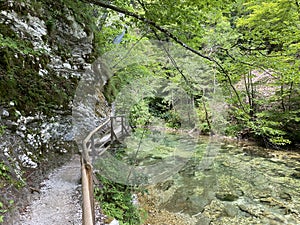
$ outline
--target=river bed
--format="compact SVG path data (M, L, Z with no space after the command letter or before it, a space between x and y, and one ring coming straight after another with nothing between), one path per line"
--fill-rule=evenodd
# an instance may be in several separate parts
M213 138L203 137L195 139L173 134L170 136L156 132L143 137L143 142L139 143L131 138L125 141L127 147L125 161L132 164L141 171L140 175L147 176L144 183L138 183L149 190L150 195L156 200L155 206L159 211L171 213L186 218L186 223L179 224L195 224L199 225L212 224L287 224L300 224L300 154L296 151L278 151L266 149L251 145L242 146L238 143L227 143ZM133 159L137 151L137 145L139 145L137 161ZM148 170L149 167L157 167L157 170ZM178 167L170 167L170 162ZM148 210L149 218L152 210Z

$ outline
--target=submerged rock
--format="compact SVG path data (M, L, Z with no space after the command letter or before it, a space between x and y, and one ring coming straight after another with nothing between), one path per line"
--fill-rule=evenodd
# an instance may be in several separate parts
M280 198L288 201L292 200L292 198L290 194L286 192L283 192L279 194L279 196Z
M297 171L297 172L292 173L291 176L292 177L298 179L300 179L300 172Z
M224 207L224 212L227 216L232 217L238 216L239 212L239 208L235 205L230 203L227 203Z
M172 185L174 185L174 180L167 180L167 181L157 184L157 188L163 191L169 190Z
M234 201L238 199L239 197L239 196L233 193L229 192L219 192L215 194L217 195L216 196L219 200L224 201Z
M162 183L156 186L156 190L159 191L161 199L166 199L162 205L164 209L175 212L181 211L186 213L197 219L196 225L210 224L228 225L269 224L287 224L296 225L300 224L300 188L300 175L298 159L299 159L299 153L295 152L286 153L285 156L275 161L270 158L270 150L263 149L259 149L266 152L262 154L244 154L244 149L222 146L223 150L216 155L210 170L197 171L196 169L199 162L195 159L188 162L174 179ZM258 147L254 147L256 151L249 150L249 152L254 152L258 151ZM192 172L196 175L191 176ZM169 190L172 190L171 196Z

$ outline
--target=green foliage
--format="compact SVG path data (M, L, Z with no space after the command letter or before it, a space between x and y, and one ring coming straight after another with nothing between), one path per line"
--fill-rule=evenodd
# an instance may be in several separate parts
M4 203L0 202L0 223L3 223L4 222L3 219L4 216L1 214L3 214L8 210L4 210L3 208L3 204Z
M0 136L4 134L5 132L6 126L0 125Z
M55 20L62 20L63 22L70 21L67 17L69 16L71 11L72 13L75 17L76 22L80 23L85 24L89 27L93 26L94 22L93 16L92 11L93 13L93 7L78 0L62 0L52 1L46 0L42 0L37 4L31 4L32 10L35 11L39 11L43 6L43 9L46 9L44 15L38 15L46 18L45 19L52 20L55 24Z
M15 201L11 200L10 199L8 207L5 207L3 203L3 202L0 201L0 223L2 223L5 221L3 220L4 218L5 213L9 212L8 211L12 206L14 202Z
M69 102L73 95L76 80L71 81L71 82L62 77L58 77L51 72L46 76L39 75L40 66L45 67L49 61L49 57L40 51L33 50L33 46L28 42L18 39L13 32L3 25L0 25L4 28L1 32L9 31L8 36L4 37L0 32L0 51L1 55L0 72L0 97L2 103L14 101L19 110L28 113L33 110L37 110L42 111L48 114L50 108L67 108Z
M213 92L207 82L212 80L212 73L224 90L230 114L228 118L231 125L226 130L231 134L236 134L246 129L251 129L249 134L259 138L263 138L276 145L282 145L295 142L300 133L297 127L298 110L300 105L299 90L300 82L299 65L299 46L300 40L299 5L298 1L280 0L274 0L202 1L198 0L192 1L156 1L140 2L134 4L130 1L115 1L114 5L140 14L168 30L182 41L205 55L218 62L222 67L216 66L213 70L210 63L205 67L188 54L184 57L179 57L175 59L177 65L186 77L184 82L177 71L164 61L164 56L159 58L160 65L139 63L158 76L166 77L182 87L197 100L204 96L210 98ZM109 51L115 48L112 44L105 45L105 40L112 40L122 29L124 24L129 24L133 27L138 27L136 34L142 30L149 31L149 27L141 22L134 22L128 18L122 19L112 12L114 19L111 27L106 27L104 31L105 35L101 41L103 45L108 46ZM205 112L200 105L199 115L201 121L200 128L205 131L209 125L209 117L204 119ZM123 76L117 79L112 89L118 90L123 81L130 82L135 77ZM158 38L162 40L169 40L156 30L157 36L150 32L145 36L150 39ZM122 44L128 48L131 38L138 36L129 31L126 42ZM273 82L263 81L260 77L268 72ZM114 95L119 91L108 91ZM166 118L173 118L170 113ZM146 48L151 51L150 44ZM142 56L142 51L137 55Z
M159 116L166 121L166 126L168 127L177 129L180 128L181 125L180 118L179 114L174 110L170 110L164 113L161 114L163 115Z
M239 19L237 23L240 30L245 35L241 39L241 48L246 55L248 60L253 66L247 65L248 69L253 71L259 68L268 68L264 71L261 71L254 76L251 76L248 81L249 87L253 86L256 90L256 86L266 86L263 95L268 96L261 99L262 92L259 93L247 90L243 93L247 93L248 102L247 109L243 116L239 118L246 121L251 120L255 120L255 112L258 115L268 115L268 117L259 117L259 119L266 122L258 123L255 127L249 122L249 128L254 128L253 132L260 135L267 136L267 139L276 145L290 143L289 137L285 124L287 119L281 116L287 108L291 108L291 104L295 104L299 100L291 101L291 97L297 90L293 88L288 88L297 78L297 72L294 67L291 55L288 56L287 51L281 43L288 44L288 40L282 40L281 31L285 29L284 20L291 17L286 17L271 28L264 27L261 21L266 21L270 20L271 25L276 13L288 10L281 5L282 8L274 10L274 13L264 14L260 11L268 10L266 7L268 3L263 3L252 7L253 13L250 13L243 18ZM272 77L272 83L265 85L262 79L255 83L250 79L259 79L267 71L271 71ZM296 33L292 32L288 35L286 34L284 38L289 36L290 40L295 40L291 37ZM291 24L291 32L295 24ZM265 22L263 23L267 26L270 24ZM274 93L271 96L270 89ZM283 28L278 29L277 25ZM274 43L275 39L279 43ZM242 60L247 60L244 56ZM260 18L264 16L268 18ZM273 107L268 107L269 104Z
M113 42L114 38L122 32L124 28L124 24L121 20L120 16L118 14L111 12L110 15L110 24L111 25L107 26L103 23L106 21L100 21L99 25L97 26L102 28L99 31L98 28L94 31L95 38L94 39L95 46L96 48L97 54L102 55L114 49L116 46ZM99 10L99 13L102 13L103 16L107 12Z
M201 104L199 103L197 110L198 120L199 118L199 123L197 124L197 128L202 132L200 133L207 134L211 131L208 122L207 124L207 119L212 119L209 117L210 118L206 118L206 112L204 108L203 104ZM207 112L210 114L208 115L211 115L211 112Z
M43 111L47 114L51 113L48 109L53 109L60 108L67 109L74 92L74 87L76 83L76 80L70 81L62 77L58 77L51 73L46 76L42 77L32 68L23 69L18 67L17 65L14 65L10 71L11 75L7 76L0 80L0 96L2 102L7 102L14 101L19 110L23 111L26 114L33 110Z
M11 178L10 174L9 169L5 164L6 163L2 162L0 164L0 179L1 181L5 180L10 181L11 179Z
M252 122L254 121L248 121L246 125L248 127L249 127L254 134L255 135L259 137L263 137L270 141L272 143L276 145L283 145L292 143L288 139L284 138L285 134L287 133L280 129L279 129L283 123L279 122L270 120L267 120L267 118L260 117L258 121Z
M300 34L298 26L299 26L299 12L297 6L294 1L284 0L279 0L273 1L268 0L263 2L257 1L250 1L246 4L246 8L249 13L250 14L237 20L237 26L242 29L246 29L249 31L243 32L247 35L246 38L251 38L253 42L251 45L258 44L264 44L265 45L260 47L266 47L270 51L280 51L287 48L292 44L296 44L295 40L299 41Z
M215 29L218 25L213 26L217 40L213 43L217 43L219 39L218 33L221 41L218 45L222 47L214 53L218 59L222 60L223 66L228 72L232 82L235 86L229 85L229 80L224 78L221 72L218 77L225 88L225 93L231 97L226 99L231 109L231 127L227 128L228 132L233 134L245 130L250 129L250 135L276 145L286 145L296 141L299 136L299 130L295 127L300 124L296 121L290 122L293 115L298 114L293 112L299 110L299 60L297 60L300 48L294 47L299 45L300 40L299 21L299 8L294 1L282 0L270 1L248 0L238 2L229 6L231 14L223 14L224 17L219 21L220 25L224 21L230 21L231 26L225 30L225 36ZM232 37L226 37L228 32L232 33ZM245 86L240 84L245 82ZM234 87L239 90L233 90Z
M129 122L131 126L136 127L143 127L147 125L152 121L153 117L151 113L149 111L149 103L145 100L141 100L141 101L134 105L131 109L129 116Z
M13 39L9 37L4 37L3 34L0 33L0 49L4 49L7 48L23 55L32 55L39 56L43 53L41 51L37 51L33 49L30 43L22 40L16 39L18 40Z
M104 90L104 94L107 100L111 103L115 100L119 93L125 88L132 86L132 84L130 85L133 81L150 75L149 67L148 69L145 65L132 64L131 65L123 68L116 72L116 74L110 78L107 84L105 85Z
M0 188L2 188L6 186L7 185L13 185L18 189L24 186L24 181L20 179L15 177L15 175L13 175L13 171L11 171L9 166L3 161L1 162L0 163Z
M141 220L140 216L141 211L135 206L132 203L132 190L128 187L124 185L112 182L99 174L97 174L97 177L101 183L101 187L95 187L95 196L96 200L100 202L102 210L103 210L104 214L112 218L116 218L122 225L130 225L141 224Z
M45 77L39 74L39 69L45 69L50 59L48 55L41 50L35 50L31 42L20 39L8 25L0 24L0 95L1 103L3 104L14 101L18 110L26 114L30 113L34 110L38 111L42 111L46 114L51 113L49 109L67 109L69 103L73 96L77 80L71 78L71 80L56 76L53 72L48 70L48 73ZM62 7L55 1L53 8L50 3L47 13L52 10L52 14L63 14ZM42 4L26 4L26 10L31 11L31 7L37 10L38 7L42 7ZM43 2L44 5L49 2L47 1ZM61 49L66 49L66 47L61 47ZM51 22L55 24L55 20ZM55 10L54 6L57 6Z

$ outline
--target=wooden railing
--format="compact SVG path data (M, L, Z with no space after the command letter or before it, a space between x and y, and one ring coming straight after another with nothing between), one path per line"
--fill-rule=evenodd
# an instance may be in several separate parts
M95 140L94 136L98 131L102 131L102 140L101 145L97 148L101 148L109 142L111 143L115 140L120 139L118 138L127 134L128 134L128 128L126 124L125 116L113 116L108 119L102 124L89 133L83 141L83 148L81 160L82 184L82 202L83 200L82 209L83 207L82 214L82 225L91 225L95 224L95 219L94 198L93 191L94 193L93 182L93 169L89 154L91 148L93 159L94 161L96 156ZM111 133L105 136L105 131L103 134L103 130L107 130L108 124L110 128L109 131ZM119 123L117 122L121 123L120 124L115 131L114 125ZM107 148L106 149L98 153L99 157ZM122 121L116 121L119 117Z
M119 118L121 119L120 124L120 133L121 131L120 135L122 136L127 135L129 134L128 127L126 123L125 116L123 115L119 116L111 116L110 119L111 122L110 129L111 127L110 131L111 135L110 140L112 143L113 141L118 139L118 135L116 133L114 129L114 123L117 123L117 119Z

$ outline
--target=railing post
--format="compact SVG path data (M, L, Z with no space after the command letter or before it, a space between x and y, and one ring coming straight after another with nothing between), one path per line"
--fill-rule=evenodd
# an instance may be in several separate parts
M113 142L114 138L114 134L113 121L114 117L110 117L111 124L110 127L111 131L110 129L111 139L111 144Z
M122 120L121 118L122 124L121 123L122 129L122 137L124 134L128 135L129 133L127 127L128 129L127 125L127 121L125 115L123 115L121 116Z
M122 114L121 119L121 133L123 137L124 134L124 117Z
M87 164L86 166L87 174L89 185L89 191L90 203L90 207L92 211L92 217L93 225L95 224L95 215L94 198L94 193L93 176L93 172L91 164Z
M92 162L96 161L95 160L96 153L95 148L94 139L94 135L91 136L91 140L92 154Z

